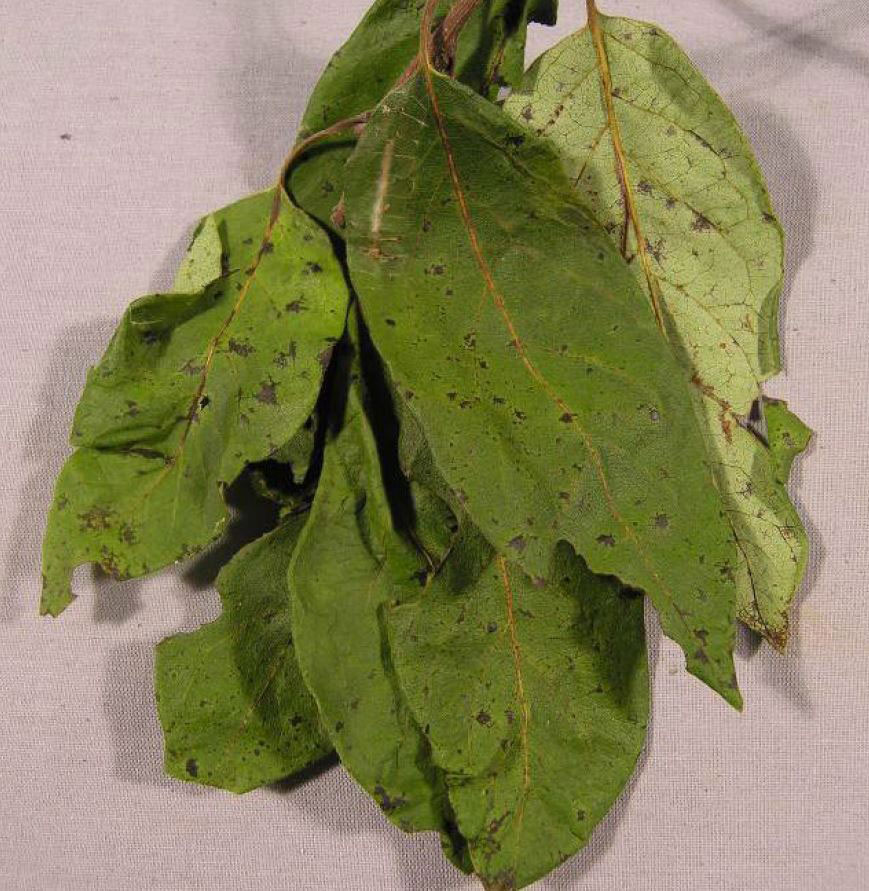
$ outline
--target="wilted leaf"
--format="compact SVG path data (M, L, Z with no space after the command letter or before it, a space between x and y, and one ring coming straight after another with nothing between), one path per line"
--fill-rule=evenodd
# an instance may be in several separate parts
M70 602L69 578L74 566L93 561L120 579L146 574L194 552L218 536L227 518L222 489L236 478L246 463L261 460L288 441L311 414L333 344L344 328L348 294L344 276L326 235L283 195L277 205L271 192L250 197L213 215L222 238L227 273L197 293L152 295L132 303L100 364L91 371L75 417L72 438L77 448L59 477L44 544L43 611L56 615Z
M351 386L340 431L327 442L317 495L290 569L290 586L293 591L293 622L298 658L305 681L316 699L325 727L346 769L377 802L390 820L406 831L435 830L449 836L442 780L429 762L427 743L408 712L396 687L379 612L384 605L416 594L427 565L408 537L395 527L381 471L378 450L354 381Z
M684 354L704 424L707 447L740 549L736 576L740 617L778 646L786 640L787 610L806 564L807 538L783 484L776 481L767 447L740 426L764 380L779 370L777 319L783 267L783 237L750 146L729 110L674 41L654 25L596 14L600 30L585 28L545 53L529 70L522 90L509 98L504 109L558 147L577 191L624 254L649 303L659 303L674 345Z
M689 669L736 705L740 702L731 660L735 612L734 571L738 557L710 471L685 378L624 261L570 191L557 154L491 104L430 70L389 96L368 127L347 170L348 254L353 281L374 341L396 385L420 423L438 468L472 519L499 552L512 555L532 577L545 578L557 541L569 540L594 572L613 574L648 593L661 614L664 630L685 649Z
M376 0L351 36L332 58L313 92L302 121L300 138L322 130L337 122L373 109L393 86L417 55L423 3L404 0ZM554 24L557 10L557 0L484 0L462 29L457 48L455 75L478 92L493 96L501 84L518 85L523 75L527 22ZM353 150L354 140L351 135L322 142L296 165L289 180L289 189L300 206L327 225L332 227L331 216L343 191L343 167ZM439 9L442 17L451 4L445 1Z
M474 869L488 888L521 888L544 875L585 844L630 777L643 744L649 708L642 597L622 594L616 580L592 575L565 544L560 545L548 583L536 586L514 563L493 555L488 545L472 533L453 550L443 570L415 600L387 611L390 647L399 682L417 723L426 728L434 763L444 770L458 829L466 837Z
M287 586L287 569L306 516L290 517L280 527L242 550L221 572L216 583L223 603L223 616L195 632L167 638L157 647L156 682L158 709L165 736L167 774L176 778L219 787L240 793L277 781L313 764L332 749L321 726L316 706L303 682L295 658L291 620L291 593Z

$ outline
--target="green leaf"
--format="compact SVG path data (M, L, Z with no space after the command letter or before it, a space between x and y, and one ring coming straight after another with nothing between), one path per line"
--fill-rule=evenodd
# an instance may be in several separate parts
M348 40L334 55L312 93L302 121L300 138L322 130L335 123L373 109L398 80L417 54L423 3L404 0L376 0ZM485 0L464 27L457 47L456 76L477 91L494 97L500 84L517 85L523 74L526 31L529 21L554 25L558 0ZM343 192L343 167L353 150L354 140L350 135L325 140L296 165L288 181L288 188L301 207L328 226L333 227L331 216ZM439 10L442 17L451 4L444 2Z
M578 193L624 254L648 301L660 304L674 344L684 356L692 378L708 451L740 551L735 573L740 617L779 647L787 640L787 610L803 573L809 543L767 447L740 425L760 391L760 382L779 370L777 318L783 271L783 234L771 206L764 181L747 141L732 114L671 37L654 25L596 14L599 30L585 28L545 53L530 69L522 89L507 100L504 110L556 145Z
M92 561L119 579L142 575L196 552L219 535L228 517L222 493L248 463L262 460L293 437L312 412L334 342L344 329L348 293L343 274L327 236L282 194L277 204L271 191L250 197L215 214L228 272L196 293L152 295L132 303L100 364L91 371L75 417L72 438L78 448L60 473L44 541L42 610L57 616L71 600L70 576L74 566Z
M173 291L181 293L195 293L205 288L222 276L223 247L217 222L212 214L203 219L197 228L187 252L177 273L173 285Z
M738 530L740 546L746 558L740 566L740 573L751 570L748 587L752 596L740 598L739 617L743 623L762 635L777 649L784 649L788 639L789 625L788 611L797 587L804 575L808 559L807 537L798 512L786 494L788 479L793 459L806 448L812 432L778 400L763 399L763 411L768 433L769 448L740 426L734 432L745 444L745 466L750 468L750 474L738 466L724 468L731 477L732 488L743 501L734 526Z
M395 526L381 471L377 445L367 421L355 383L351 386L341 430L327 441L321 478L311 513L290 568L290 586L294 593L293 620L298 659L306 684L315 697L326 729L346 769L378 803L388 818L405 831L436 830L448 834L441 781L429 764L426 741L414 723L396 688L379 613L383 605L415 595L426 567L419 552Z
M318 432L320 420L316 411L299 429L295 436L286 444L271 454L266 461L250 466L251 482L255 492L260 496L281 505L284 510L295 510L310 504L316 484L316 476L322 451L321 436Z
M437 466L476 525L500 553L512 555L532 577L545 578L556 542L571 542L594 572L611 574L649 594L660 613L665 632L683 646L690 670L737 706L740 702L732 663L735 611L733 572L739 558L714 484L684 374L656 325L634 277L607 237L572 195L557 155L491 104L439 74L427 71L390 95L366 129L347 171L348 255L352 278L373 340L423 430Z
M157 648L156 683L158 710L165 737L165 767L169 776L241 793L280 780L316 762L332 749L322 728L314 701L303 683L295 657L291 620L291 594L287 586L287 569L306 516L289 517L279 528L241 550L221 572L216 583L223 603L222 617L192 633L176 635L163 641Z
M449 795L459 831L467 838L473 867L488 888L521 888L544 875L581 847L627 783L643 745L650 707L642 597L622 594L616 580L592 575L566 545L559 546L548 584L536 585L514 564L494 554L473 532L453 551L441 574L416 599L387 611L390 648L401 688L418 724L426 727L434 763L446 772Z
M795 415L789 411L786 401L766 398L762 401L770 450L776 465L779 481L783 486L787 482L794 459L808 447L812 437L812 431Z

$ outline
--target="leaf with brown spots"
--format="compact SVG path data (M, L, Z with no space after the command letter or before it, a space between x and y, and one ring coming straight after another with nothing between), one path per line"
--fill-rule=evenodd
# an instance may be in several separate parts
M337 405L331 414L342 421L326 442L323 470L309 519L290 567L295 643L302 674L318 705L325 728L346 769L375 800L391 821L406 831L438 830L451 857L458 862L460 851L452 850L451 832L444 804L443 780L429 762L426 741L397 692L382 630L381 610L384 605L404 599L417 593L428 568L423 553L399 523L391 507L378 447L363 400L356 369L345 406Z
M375 107L414 61L418 47L423 2L403 0L376 0L345 44L332 57L312 93L302 121L299 139ZM453 70L458 80L493 99L502 85L515 86L523 79L526 31L530 22L554 25L558 0L487 0L481 3L465 0L452 4L446 0L439 5L439 23L452 8L452 19L459 27ZM322 142L293 168L287 188L302 208L341 235L341 214L331 219L343 192L344 166L353 149L354 139L346 135ZM462 8L473 7L469 19Z
M206 222L193 246L183 280L201 285L199 291L152 295L132 303L100 364L91 370L74 420L72 441L78 447L61 472L45 536L42 611L57 615L71 601L70 578L74 566L93 561L121 579L146 574L194 553L220 535L228 516L222 493L248 463L260 461L290 440L311 414L325 373L320 357L343 332L348 296L344 275L326 235L281 193L276 205L274 192L263 192L211 215L221 240L225 272L212 281L216 251L197 249L213 225ZM303 320L283 312L286 302L302 297L308 308ZM291 363L276 362L292 339L294 353ZM264 254L260 249L266 230L274 249Z
M419 423L439 471L467 513L498 551L512 556L532 578L546 578L557 542L568 540L595 572L616 575L627 585L646 591L659 611L666 633L683 646L690 670L737 706L740 702L731 658L735 629L735 589L732 574L739 557L708 464L687 381L623 258L573 195L556 152L496 107L442 75L427 70L390 95L369 124L347 169L347 232L351 275L374 343ZM434 264L445 267L442 276L425 274ZM527 542L521 551L509 546L519 535ZM661 513L670 519L665 529L654 521Z
M522 88L505 102L505 111L558 149L577 193L628 260L631 271L650 304L658 307L669 337L695 387L694 397L711 464L740 548L735 569L740 618L778 647L787 639L788 608L803 575L809 545L805 533L767 445L745 428L745 418L760 395L760 383L780 370L777 322L783 271L783 235L751 148L733 115L672 38L659 28L642 22L601 15L590 2L590 25L545 53L531 66Z
M564 543L557 550L547 585L537 587L517 565L496 555L474 530L468 530L432 583L416 599L386 611L390 650L400 686L418 725L426 727L433 763L445 773L449 797L459 831L467 839L472 865L486 887L521 888L541 877L583 846L628 782L644 742L649 713L649 693L642 597L621 592L617 581L593 575Z
M192 633L175 635L158 645L155 671L158 711L165 738L165 769L170 776L241 793L283 779L317 762L331 751L331 744L322 728L315 703L304 684L296 661L291 618L292 591L287 588L287 570L306 515L290 516L279 528L246 547L222 570L216 583L223 603L222 617Z
M200 291L223 275L223 246L217 221L212 214L202 220L196 230L173 283L173 291L180 293L194 293Z

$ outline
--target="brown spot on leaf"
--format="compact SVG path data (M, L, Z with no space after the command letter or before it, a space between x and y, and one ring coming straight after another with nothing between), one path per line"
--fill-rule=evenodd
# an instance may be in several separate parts
M483 726L490 727L493 723L491 716L482 709L476 716L476 721Z
M201 374L204 369L202 365L197 364L191 359L184 364L181 369L182 372L191 376L197 376Z
M103 531L111 528L111 521L115 511L109 509L95 506L87 511L79 514L80 528L84 531Z
M276 386L272 381L262 383L260 388L255 397L260 403L270 405L277 405Z
M615 540L613 536L609 534L602 534L596 538L598 544L605 547L614 547L615 543Z
M291 362L295 362L297 350L295 341L290 341L287 351L278 352L273 361L274 364L282 368L287 366Z
M406 799L400 796L392 797L388 794L386 790L381 784L377 784L374 788L373 792L382 810L386 813L390 813L402 806L406 804Z
M230 338L227 345L229 351L242 357L246 357L255 352L255 348L249 343Z

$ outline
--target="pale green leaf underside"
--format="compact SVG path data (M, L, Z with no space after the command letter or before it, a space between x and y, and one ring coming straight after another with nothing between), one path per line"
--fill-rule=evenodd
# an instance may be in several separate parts
M70 601L69 579L74 566L92 561L119 578L143 575L191 554L219 535L227 516L222 493L248 462L261 460L290 440L312 412L332 347L344 328L348 293L343 273L325 234L283 195L277 207L270 192L253 196L213 214L221 239L227 273L197 293L152 295L132 303L100 364L91 371L75 417L72 438L78 448L60 473L44 542L43 612L58 614Z
M740 414L746 414L757 395L757 381L779 371L777 320L783 261L783 233L773 214L766 188L748 143L729 110L673 40L657 27L628 19L600 16L613 90L614 121L610 122L602 97L598 61L589 29L583 29L544 54L529 70L523 90L509 98L504 110L552 141L562 155L568 177L596 217L620 244L627 229L627 255L641 286L648 291L642 254L649 260L651 274L660 285L667 315L701 380ZM622 198L612 132L616 126L623 145L626 177L636 203L642 244Z
M592 575L564 544L560 547L547 584L538 587L514 564L495 556L471 537L452 554L442 574L415 600L387 611L391 652L401 688L419 725L426 726L434 763L445 771L449 795L459 831L466 837L474 869L488 888L521 888L544 875L585 844L596 824L608 811L630 777L644 741L649 705L642 597L621 595L617 581Z
M277 781L313 764L332 749L322 729L314 700L303 683L295 657L291 619L291 594L287 585L287 569L306 516L290 517L282 526L240 551L222 571L217 581L223 605L222 617L192 633L167 638L157 647L156 684L158 710L165 737L165 767L169 776L241 793Z
M418 53L421 15L425 3L405 0L376 0L351 36L332 58L312 93L302 121L301 137L321 130L339 121L373 109L394 85ZM473 14L463 29L457 49L454 75L475 90L494 97L500 84L518 85L523 73L525 41L528 22L555 23L557 0L487 0ZM346 136L320 143L317 148L295 166L289 181L291 193L302 208L330 227L332 210L338 205L343 189L343 167L353 150L354 138ZM444 0L438 14L443 16L451 5Z
M739 619L765 637L777 648L782 649L787 644L789 625L789 608L797 588L804 575L808 559L808 540L799 514L787 495L787 485L792 462L809 444L812 432L779 400L763 399L769 448L759 445L755 437L741 427L735 429L748 444L745 449L747 473L738 467L727 467L726 472L731 476L736 528L747 559L740 563L740 573L747 574L749 566L753 574L747 578L738 578L741 591L750 589L752 597L740 597ZM757 576L759 568L771 567L764 576Z
M765 445L740 425L739 418L759 395L759 382L779 370L777 323L784 240L751 148L730 111L674 41L656 26L621 18L599 17L612 86L613 121L603 100L601 70L590 30L584 29L545 53L529 70L522 90L509 97L504 110L555 145L577 192L625 254L639 285L650 301L652 289L658 287L675 345L687 358L709 454L739 546L739 562L735 570L740 617L779 647L786 641L788 608L802 576L808 545L804 530ZM634 219L623 196L619 173L620 157L637 212Z
M369 125L347 170L349 264L370 331L397 387L420 422L438 468L474 522L501 553L510 554L534 577L545 577L555 545L563 539L573 544L595 572L614 574L651 595L667 633L684 647L690 670L736 704L739 700L731 659L735 614L733 571L739 559L706 458L685 375L659 332L631 273L606 236L571 195L557 155L495 107L445 78L433 75L440 121L420 76L389 97Z

